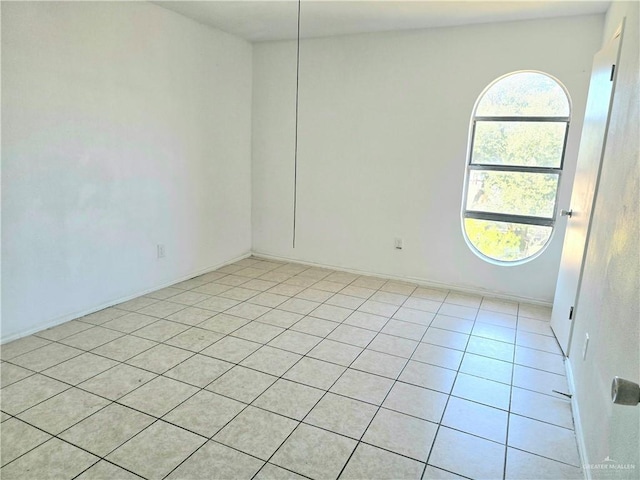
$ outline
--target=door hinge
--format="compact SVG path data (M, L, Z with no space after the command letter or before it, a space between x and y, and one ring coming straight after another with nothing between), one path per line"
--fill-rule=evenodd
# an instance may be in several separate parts
M614 77L615 69L616 65L614 64L611 69L610 81L613 81Z
M573 318L574 308L573 305L570 309L569 316L569 320L572 320Z

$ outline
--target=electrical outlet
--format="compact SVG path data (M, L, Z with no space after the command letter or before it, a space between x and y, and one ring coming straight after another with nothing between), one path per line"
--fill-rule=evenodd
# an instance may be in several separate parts
M160 259L165 257L165 248L164 244L158 244L157 247L157 258Z
M394 243L395 249L399 249L399 250L403 249L403 239L399 237L397 237L394 239Z
M586 360L586 358L589 342L589 334L587 333L585 333L585 337L582 352L582 356L583 360Z

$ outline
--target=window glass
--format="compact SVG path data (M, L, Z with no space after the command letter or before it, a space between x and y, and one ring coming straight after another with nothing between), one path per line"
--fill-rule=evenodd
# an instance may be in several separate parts
M570 113L569 98L564 89L554 78L539 72L517 72L495 80L478 99L471 127L471 143L466 171L462 212L465 238L473 250L483 258L506 264L520 263L542 252L552 235L556 212L557 199Z

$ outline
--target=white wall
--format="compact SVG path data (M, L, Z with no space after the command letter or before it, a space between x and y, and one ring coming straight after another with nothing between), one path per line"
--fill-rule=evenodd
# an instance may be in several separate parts
M578 405L588 463L597 465L589 472L593 478L630 479L640 476L639 435L640 426L639 407L612 405L610 394L611 381L615 375L640 383L640 303L640 246L640 145L638 140L640 99L639 60L639 10L637 2L614 2L607 16L604 40L610 39L624 16L626 20L613 105L599 188L592 219L592 227L574 324L573 343L579 347L572 350L569 360L575 383L575 394ZM582 347L586 332L591 336L586 358L582 359Z
M603 16L580 17L447 28L399 33L369 34L303 41L301 46L299 124L297 246L292 249L295 55L294 44L285 42L254 46L253 160L253 249L258 253L393 276L398 276L551 303L554 292L565 224L562 219L547 251L536 259L519 267L500 267L486 263L471 252L461 234L460 209L471 110L479 94L494 79L506 73L522 69L542 70L557 77L568 89L573 100L573 115L567 152L565 176L560 190L561 206L568 205L593 54L598 49L602 33ZM403 251L393 249L396 235L406 240Z
M154 5L138 2L2 2L2 341L9 339L213 267L251 251L251 89L252 47L248 42L201 25ZM166 259L156 259L156 244L166 245Z

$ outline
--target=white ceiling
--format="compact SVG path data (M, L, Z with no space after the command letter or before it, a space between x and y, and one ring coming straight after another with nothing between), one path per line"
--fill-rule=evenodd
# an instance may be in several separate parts
M610 4L609 1L584 1L564 0L542 1L533 0L517 1L488 1L470 0L466 1L384 0L301 0L301 38L310 38L370 32L403 30L554 17L604 13ZM241 37L252 42L293 39L297 37L297 0L213 0L197 1L183 0L163 1L152 2L202 23Z

